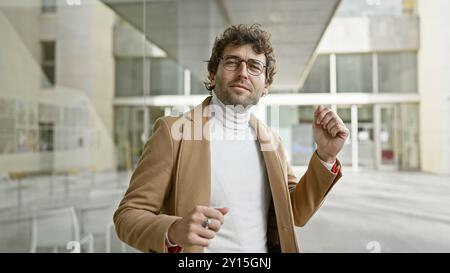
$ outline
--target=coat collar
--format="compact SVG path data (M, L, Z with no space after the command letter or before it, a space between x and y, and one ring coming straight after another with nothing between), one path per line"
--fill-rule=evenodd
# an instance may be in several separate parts
M208 96L201 104L197 105L194 109L190 111L185 114L185 118L191 122L192 122L192 129L194 133L194 139L198 139L203 140L206 138L209 139L209 132L206 127L211 118L208 114L208 112L206 109L211 103L212 96ZM255 131L257 139L260 144L261 151L273 151L277 149L279 144L279 139L275 138L270 129L265 125L252 113L250 117L249 124ZM199 136L200 132L203 135Z

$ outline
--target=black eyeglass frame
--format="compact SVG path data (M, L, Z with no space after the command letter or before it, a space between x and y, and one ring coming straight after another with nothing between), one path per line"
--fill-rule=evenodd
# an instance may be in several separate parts
M244 62L246 63L247 71L250 75L255 76L260 76L264 71L265 69L267 72L267 65L262 62L262 61L255 59L249 59L245 60L238 57L239 56L231 55L225 55L227 56L223 56L220 58L223 62L227 57L235 59L239 61L237 66L233 69L230 69L226 67L225 62L222 64L224 68L225 69L229 71L237 71L239 68L241 63ZM249 61L253 61L258 63L262 65L262 68L260 73L259 74L255 74L250 71L249 72L249 67L248 63Z

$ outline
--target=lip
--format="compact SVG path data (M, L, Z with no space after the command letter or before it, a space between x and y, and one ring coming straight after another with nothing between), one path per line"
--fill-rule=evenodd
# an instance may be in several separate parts
M231 87L243 89L247 91L250 91L250 89L244 85L240 84L234 84L229 86Z

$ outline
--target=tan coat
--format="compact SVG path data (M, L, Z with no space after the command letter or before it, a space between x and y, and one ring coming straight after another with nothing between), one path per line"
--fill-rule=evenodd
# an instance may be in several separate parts
M153 134L145 145L144 150L131 179L130 185L114 216L114 221L118 237L128 244L144 252L166 252L165 235L169 227L175 220L188 214L196 205L209 206L211 183L210 144L207 138L198 139L195 130L207 126L208 118L201 115L203 109L210 104L210 96L205 101L190 112L188 117L164 117L157 120L154 126ZM335 174L331 172L320 162L316 153L312 156L307 170L299 182L286 159L279 137L252 115L249 123L257 132L257 137L260 142L272 198L269 208L267 237L269 252L299 252L294 226L304 226L321 205L329 191L341 176L341 173ZM182 252L203 252L203 247L185 247ZM179 133L183 133L183 138L179 137Z

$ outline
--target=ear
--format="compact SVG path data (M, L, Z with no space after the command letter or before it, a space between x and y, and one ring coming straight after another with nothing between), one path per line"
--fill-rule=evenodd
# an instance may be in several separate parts
M215 80L215 74L209 73L209 76L208 77L211 83L211 86L215 86L215 82L216 78Z
M268 95L269 91L270 83L269 85L268 81L266 81L264 87L263 92L264 96Z

